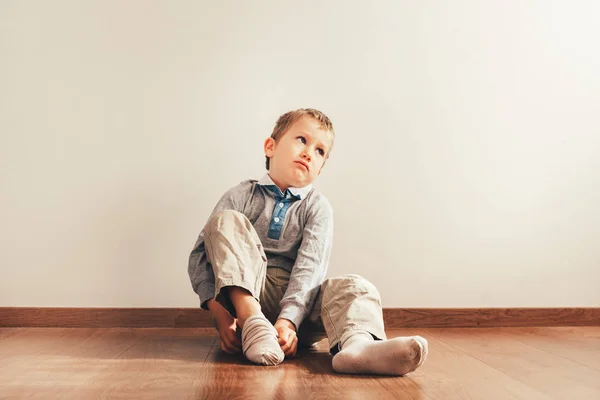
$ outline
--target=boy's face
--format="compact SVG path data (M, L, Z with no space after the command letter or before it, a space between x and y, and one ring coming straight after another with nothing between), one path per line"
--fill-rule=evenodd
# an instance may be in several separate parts
M312 183L320 173L332 144L333 134L320 128L318 121L308 116L303 116L290 127L276 143L273 138L269 138L265 141L264 148L265 155L270 158L269 174L273 180L283 192L290 187L303 187Z

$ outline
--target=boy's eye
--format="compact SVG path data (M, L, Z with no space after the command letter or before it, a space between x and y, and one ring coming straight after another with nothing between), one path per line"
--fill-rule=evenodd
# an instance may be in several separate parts
M324 150L319 148L317 151L318 151L321 156L324 156L325 153Z
M300 139L300 141L304 144L306 144L306 139L304 137L300 136L296 139Z

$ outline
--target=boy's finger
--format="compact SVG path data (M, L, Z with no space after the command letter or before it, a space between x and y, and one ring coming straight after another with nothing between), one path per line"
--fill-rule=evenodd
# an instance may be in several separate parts
M230 351L226 342L222 339L221 342L221 347L224 352L229 353L230 353Z
M226 345L229 351L234 353L239 351L241 349L236 346L230 343L229 343Z
M221 341L221 347L222 351L226 352L227 353L231 353L231 352L227 347L224 341L222 339Z
M226 335L224 336L226 337L222 338L222 341L228 353L235 353L237 350L236 346L234 346Z
M286 351L284 351L284 353L286 356L287 357L294 357L297 351L297 344L298 340L296 336L290 343L288 347L290 348Z
M241 346L241 344L234 332L231 332L231 335L228 336L229 341L233 346L237 348Z
M293 346L290 346L284 353L286 357L292 357L295 353Z

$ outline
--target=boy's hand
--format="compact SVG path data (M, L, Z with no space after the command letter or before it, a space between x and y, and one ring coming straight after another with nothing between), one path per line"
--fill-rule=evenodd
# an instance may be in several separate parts
M224 352L232 354L241 352L241 344L240 340L237 336L237 319L233 318L230 313L215 300L211 299L208 303L208 307L214 318L215 318L221 341L221 348Z
M286 357L291 358L296 355L298 340L295 327L293 323L286 319L278 319L274 325L279 335L279 344Z

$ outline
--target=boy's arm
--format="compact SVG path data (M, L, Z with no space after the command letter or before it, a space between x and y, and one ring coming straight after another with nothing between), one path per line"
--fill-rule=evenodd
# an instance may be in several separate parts
M284 297L280 302L281 310L278 319L286 319L292 322L297 330L300 324L310 312L317 296L321 284L325 278L330 257L333 238L333 211L329 201L325 200L318 203L318 207L311 207L306 225L303 231L303 237Z
M188 272L193 289L198 295L200 299L200 304L202 308L208 310L207 301L215 297L215 280L212 266L208 261L205 248L204 235L204 229L202 229L194 246L189 258L188 268ZM247 190L246 186L242 184L227 191L221 198L210 215L209 219L217 213L224 210L233 210L243 212L244 197Z

